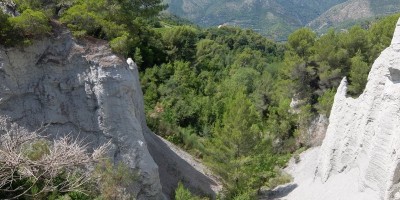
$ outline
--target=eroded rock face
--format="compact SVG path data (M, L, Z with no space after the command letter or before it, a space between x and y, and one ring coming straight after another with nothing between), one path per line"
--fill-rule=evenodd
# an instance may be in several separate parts
M368 82L365 90L359 97L355 99L346 96L347 86L347 80L343 79L338 89L335 99L330 118L330 124L327 131L326 137L321 147L321 152L319 158L318 173L321 177L322 181L327 181L340 173L345 173L356 168L359 172L359 180L358 180L360 191L367 189L371 189L378 192L381 199L400 199L400 21L399 19L391 46L386 49L375 62L368 77Z
M0 2L0 8L3 13L13 16L18 16L19 14L16 8L16 4L11 0L4 0Z
M137 67L129 67L126 61L112 54L106 42L92 39L76 42L65 29L59 36L34 42L34 45L22 49L18 48L6 49L0 46L0 121L4 121L9 124L15 123L29 130L35 130L43 125L47 125L46 132L50 137L56 137L67 134L84 139L90 146L96 146L111 140L113 146L110 155L115 162L122 161L140 174L136 184L127 189L136 199L164 199L158 172L158 167L149 153L144 137L143 132L146 126L143 104L143 97L140 85Z

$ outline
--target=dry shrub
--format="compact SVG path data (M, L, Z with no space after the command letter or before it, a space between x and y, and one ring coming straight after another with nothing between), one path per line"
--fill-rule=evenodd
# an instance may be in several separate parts
M85 193L82 189L84 185L92 181L92 177L88 169L94 166L106 153L111 143L109 142L98 148L94 149L93 153L87 153L87 147L82 142L67 135L51 142L45 138L40 136L40 131L30 132L24 129L14 125L10 129L0 136L0 195L5 196L9 199L16 199L24 196L39 197L42 195L53 192L66 193L71 191Z

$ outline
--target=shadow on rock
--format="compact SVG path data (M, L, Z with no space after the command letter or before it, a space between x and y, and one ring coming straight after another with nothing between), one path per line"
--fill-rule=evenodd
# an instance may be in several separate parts
M285 197L295 189L299 186L296 184L291 183L285 185L279 186L273 189L274 190L261 191L261 195L260 199L263 200L281 200L279 199Z
M159 168L159 174L164 194L171 198L179 182L182 182L189 190L195 194L208 196L215 199L218 192L222 188L221 184L216 177L212 176L204 166L190 155L164 139L156 135L150 131L146 131L144 135L148 146L149 151Z

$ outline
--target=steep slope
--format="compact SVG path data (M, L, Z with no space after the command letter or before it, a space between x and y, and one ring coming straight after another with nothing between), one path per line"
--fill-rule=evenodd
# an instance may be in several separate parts
M367 19L373 17L387 15L395 13L400 11L400 2L393 0L349 0L345 2L335 6L330 9L317 18L312 21L307 25L318 31L323 31L330 27L340 26L341 24L348 23L353 23L357 20Z
M122 161L139 173L139 185L133 185L126 189L138 199L163 199L158 172L158 168L149 153L146 146L141 123L144 119L140 112L140 107L144 105L140 98L141 92L137 69L129 68L125 61L113 54L105 41L93 40L75 41L67 30L62 30L57 37L43 39L26 48L13 48L7 49L0 46L0 81L1 85L0 94L0 114L1 128L4 129L13 123L32 131L36 130L42 125L46 125L46 133L51 137L56 137L67 134L81 138L92 146L96 146L109 140L113 141L110 156L116 161Z
M320 15L331 7L345 1L346 0L324 0L320 1L316 0L268 0L264 1L258 0L237 0L231 1L223 0L219 1L203 0L199 1L191 0L166 0L165 2L169 4L169 11L180 16L188 19L202 26L217 26L223 24L233 25L256 30L263 34L275 39L282 40L295 29L303 26Z
M55 24L55 35L35 42L30 47L7 48L0 46L0 129L4 130L12 124L33 131L44 126L46 135L50 138L59 137L67 134L74 138L80 138L91 147L100 145L108 141L112 141L112 147L109 155L116 162L122 161L138 174L136 182L125 189L136 199L149 200L169 199L178 182L182 181L187 187L196 192L213 196L220 190L218 181L213 176L206 174L207 170L188 155L175 149L172 145L156 136L147 128L144 111L143 96L139 79L138 69L134 63L128 65L125 60L113 54L107 42L91 38L75 40L69 31Z
M375 61L368 78L368 82L363 93L356 99L346 96L347 90L347 80L343 79L336 94L330 118L330 122L326 136L321 147L310 151L302 157L302 162L290 170L295 177L296 188L285 199L380 199L390 200L400 199L400 134L400 117L399 113L400 105L400 19L397 24L395 33L390 47L383 51L379 58Z

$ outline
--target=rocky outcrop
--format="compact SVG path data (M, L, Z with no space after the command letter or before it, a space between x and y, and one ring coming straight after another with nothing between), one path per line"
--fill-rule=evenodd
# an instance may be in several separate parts
M312 148L300 156L301 163L291 162L286 170L294 176L295 189L281 199L299 200L306 199L315 200L319 199L332 200L336 199L391 200L400 200L400 65L400 20L398 21L391 45L383 51L372 67L365 90L358 98L347 97L347 79L343 79L336 93L327 131L326 136L321 147Z
M93 148L111 140L112 144L110 156L115 162L123 162L139 175L135 183L126 189L135 199L150 200L169 199L180 181L193 192L213 197L221 190L221 183L199 162L172 144L157 136L148 129L146 123L142 91L140 86L138 68L132 59L125 60L113 54L106 41L90 38L75 40L71 35L69 31L60 27L55 27L55 32L53 36L39 41L34 41L30 47L6 48L0 46L0 130L15 124L30 131L34 131L44 126L46 135L51 138L59 137L68 134L74 138L79 138Z
M4 121L3 128L10 124L16 124L29 130L33 131L42 126L46 127L46 133L51 137L57 137L67 134L82 139L91 146L97 146L111 140L112 146L110 155L115 162L121 161L127 164L131 169L139 174L137 182L127 189L136 199L164 199L158 171L158 167L148 151L143 132L146 127L143 106L143 100L137 68L128 65L124 59L112 54L107 42L93 39L87 39L79 41L74 40L67 30L63 30L56 36L39 41L35 41L33 45L25 48L14 48L6 49L0 46L0 121Z
M0 1L0 9L1 9L3 13L13 16L15 16L19 15L19 14L16 8L16 4L11 0L2 0L4 1Z
M307 131L309 140L309 145L313 147L316 146L320 146L322 143L325 137L326 132L329 124L329 119L324 115L320 114L320 115L312 120L310 125Z
M319 160L318 172L324 182L337 173L342 173L353 168L358 168L360 173L359 178L359 186L361 190L368 188L379 192L382 199L400 199L400 193L400 94L400 21L399 19L391 46L385 50L375 62L368 77L368 82L364 91L357 99L346 97L347 87L347 80L343 79L336 94L326 138L323 143Z

